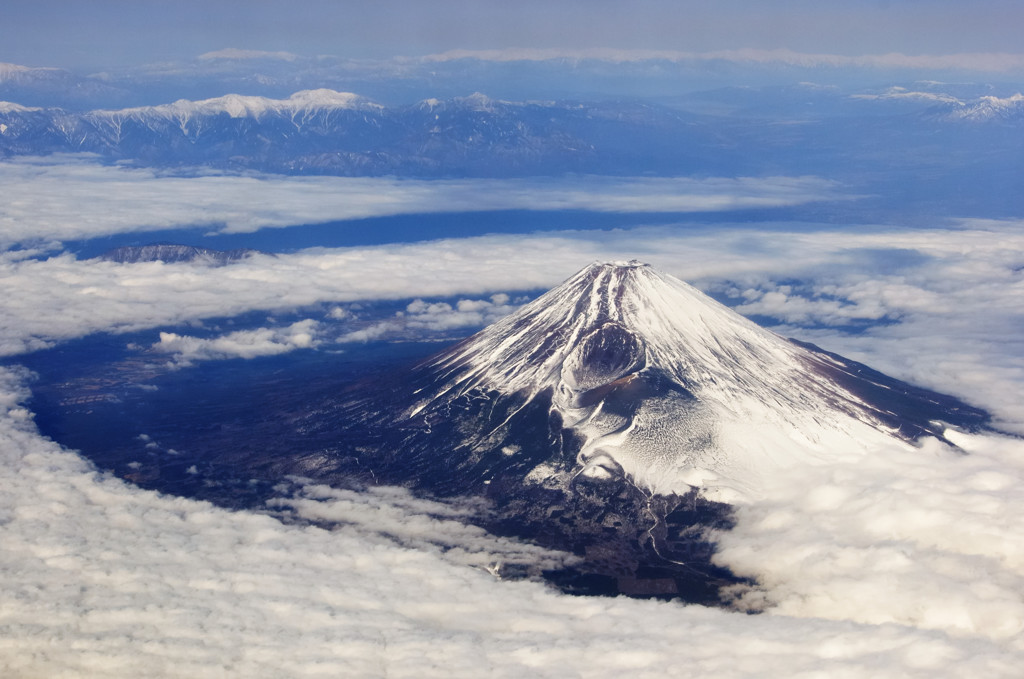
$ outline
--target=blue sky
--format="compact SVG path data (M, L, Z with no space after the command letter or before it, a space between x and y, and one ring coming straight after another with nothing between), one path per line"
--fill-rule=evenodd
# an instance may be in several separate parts
M416 56L456 49L497 49L515 47L577 49L596 48L681 50L691 52L746 48L779 49L850 56L896 52L911 54L952 54L966 52L1018 52L1018 28L1024 24L1024 4L1007 0L952 1L880 0L859 3L798 0L763 2L728 0L714 4L694 1L642 0L627 3L598 0L500 2L496 0L383 0L373 3L318 0L290 3L265 0L204 2L193 0L173 2L106 0L6 0L0 25L0 62L90 70L111 69L161 61L186 59L224 48L293 52L305 56L328 54L346 57Z

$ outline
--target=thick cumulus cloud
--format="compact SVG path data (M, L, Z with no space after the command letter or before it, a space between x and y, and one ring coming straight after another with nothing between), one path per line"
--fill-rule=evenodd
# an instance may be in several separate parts
M400 491L382 492L365 501L334 490L311 488L296 508L308 515L347 523L336 531L282 524L269 516L225 511L204 503L142 491L94 471L78 457L39 437L21 401L26 395L17 371L0 371L0 520L3 637L0 641L0 666L5 676L91 677L348 676L373 677L568 677L662 676L678 671L716 677L793 676L867 677L1017 676L1021 651L996 630L924 630L901 624L867 624L794 615L755 616L661 602L562 596L531 582L501 582L485 568L470 568L436 547L450 539L481 548L480 534L446 530L444 518L422 519L443 510L421 506ZM977 470L975 487L995 487L1002 482ZM429 543L428 548L403 547L403 538Z
M303 519L333 526L337 530L389 538L403 546L437 553L446 561L484 569L499 579L507 567L514 566L536 576L542 571L565 567L579 562L577 557L509 539L494 536L472 523L475 517L489 509L480 499L467 499L445 503L415 497L408 489L397 487L372 487L358 490L340 489L318 484L300 486L299 492L269 502L272 507L287 509L290 513Z
M868 457L853 465L826 465L798 469L769 485L765 499L740 509L737 530L719 535L721 549L716 558L739 574L758 578L759 587L736 589L739 604L782 614L881 624L892 623L941 630L960 636L983 635L1024 652L1024 534L1019 527L1019 513L1024 507L1024 442L1018 439L953 434L949 436L969 454L951 455L936 443L916 451L893 451L883 457Z
M416 331L440 332L483 327L514 311L519 306L510 302L509 295L498 292L487 299L459 299L454 306L446 302L435 302L429 303L421 299L417 299L409 303L404 311L396 313L394 318L373 323L367 326L343 334L338 341L343 343L366 341L398 337Z
M152 170L99 165L85 156L23 159L0 162L0 181L7 197L0 205L0 245L82 239L116 233L194 227L225 233L250 232L265 228L404 214L493 210L585 210L615 212L691 212L786 206L842 197L835 183L813 177L721 178L593 178L557 181L522 180L404 180L391 178L299 177L240 175L163 176Z
M197 361L239 358L251 358L276 355L300 349L315 348L318 344L319 322L313 319L306 319L282 328L260 328L252 330L243 330L212 338L203 338L169 332L161 332L159 341L150 348L157 353L171 354L172 363L181 366L189 365Z

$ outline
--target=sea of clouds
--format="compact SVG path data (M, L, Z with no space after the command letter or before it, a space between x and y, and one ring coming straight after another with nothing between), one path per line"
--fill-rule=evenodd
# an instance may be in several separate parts
M612 231L506 235L256 256L227 266L81 261L66 253L8 249L0 258L0 349L8 361L0 376L0 668L10 677L237 676L660 676L684 672L717 677L853 677L1020 676L1024 626L1024 442L1012 436L951 434L967 455L934 444L851 463L811 466L768 483L760 500L739 508L737 528L719 536L718 562L759 582L732 592L736 612L663 602L565 597L536 582L502 580L500 564L534 560L555 565L569 557L494 538L464 523L465 510L421 501L396 488L364 494L313 486L267 513L233 512L187 499L158 495L98 472L77 455L38 435L31 418L28 373L17 365L18 354L98 332L163 329L153 351L178 364L307 349L351 340L346 305L375 300L404 300L401 316L370 328L376 338L399 337L411 326L455 328L489 320L514 308L516 292L552 287L593 260L639 258L733 301L745 312L775 319L776 329L989 409L1005 432L1024 432L1024 233L1016 222L961 221L910 230L892 226L830 228L801 225L645 227ZM4 228L46 242L135 228L144 205L119 227L120 186L101 169L79 183L63 174L67 193L90 196L87 217L55 187L43 217L33 222L31 206L3 209ZM331 305L331 324L319 317L199 339L179 324L258 310L291 310ZM209 200L223 200L240 224L285 225L260 222L261 204L227 200L218 182L209 183ZM295 180L256 178L266 192L286 194ZM278 521L280 513L337 524L334 529ZM195 217L186 212L161 224L189 225ZM146 177L154 185L176 178Z
M478 179L426 180L362 177L267 177L255 174L228 175L201 171L172 175L152 169L100 164L87 154L57 157L21 157L0 163L0 181L5 187L6 198L0 205L0 245L34 243L48 239L72 240L128 232L141 232L180 227L202 227L215 233L246 233L268 228L392 215L500 210L585 210L601 212L710 212L795 205L843 197L838 184L815 177L716 178L662 177L582 177L554 182L541 179Z

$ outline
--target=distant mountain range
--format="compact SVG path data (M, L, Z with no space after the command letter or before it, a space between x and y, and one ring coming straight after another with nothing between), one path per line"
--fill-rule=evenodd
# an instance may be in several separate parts
M1018 93L1008 98L1001 98L990 96L985 96L974 102L957 102L957 106L950 111L948 118L952 120L959 120L977 122L983 122L1000 121L1018 124L1024 123L1024 95Z
M223 265L236 261L244 260L259 251L251 249L218 250L194 246L166 243L156 243L142 246L123 246L112 249L100 255L99 259L120 263L161 262L169 263L186 262L202 262L217 265Z
M99 79L79 76L67 70L56 68L32 67L7 63L0 63L0 98L12 101L28 101L34 106L74 106L94 104L104 101L118 101L124 98L125 94L122 90Z
M130 160L149 166L209 166L233 169L257 169L277 172L352 175L400 174L428 176L546 174L568 172L638 171L638 159L647 158L646 167L686 164L674 161L688 156L702 145L694 137L695 116L639 103L524 103L496 101L479 94L445 101L427 100L411 106L385 107L355 95L324 89L299 92L284 100L232 95L201 101L181 101L159 106L74 113L63 110L0 103L0 154L7 156L75 152L90 152L114 160Z
M943 92L964 100L984 95L1007 97L1022 89L1018 82L991 82L991 77L1010 78L1013 55L992 55L1000 68L972 70L969 57L959 68L947 59L918 59L915 67L906 67L900 54L869 61L832 55L746 50L705 53L639 50L456 50L440 54L376 59L357 59L320 54L315 55L222 48L190 59L115 67L99 72L55 68L0 63L0 99L35 106L58 106L74 110L151 105L179 99L201 100L232 92L286 99L293 92L324 87L360 93L387 104L406 104L431 97L446 99L479 90L505 100L568 98L587 100L635 98L664 102L671 98L724 89L746 90L768 99L773 89L789 89L807 84L851 94L874 92L893 84L915 91Z
M1002 128L1024 124L1024 98L985 96L967 101L948 95L899 89L852 99L825 88L795 87L765 93L734 88L687 98L676 107L632 101L509 102L478 95L443 100L429 99L405 106L385 106L354 94L324 89L300 91L283 100L234 94L198 101L181 100L164 105L80 112L0 102L0 156L88 152L109 160L156 167L185 168L200 166L237 170L346 175L465 176L551 175L570 172L601 174L788 174L860 172L868 161L876 166L881 153L921 145L926 152L941 137L945 159L989 145L974 129L966 146L959 145L963 123L999 123L999 129L980 132L1005 149ZM796 119L793 101L806 102ZM893 102L915 106L892 109Z

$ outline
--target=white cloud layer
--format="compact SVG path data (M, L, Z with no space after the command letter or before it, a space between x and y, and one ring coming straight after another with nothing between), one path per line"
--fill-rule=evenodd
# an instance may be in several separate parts
M907 54L899 52L852 55L804 52L784 48L772 49L750 48L693 52L676 50L599 48L577 49L551 48L506 48L481 50L456 49L421 57L425 62L441 62L465 59L502 62L565 60L594 60L615 63L632 63L650 61L666 61L678 63L720 61L748 64L780 65L807 68L821 67L834 68L864 67L881 69L962 70L985 72L1004 72L1024 69L1024 54L1001 52L966 52L950 54Z
M237 358L251 358L276 355L300 349L315 348L318 344L319 321L306 319L282 328L260 328L252 330L243 330L212 338L202 338L169 332L160 332L160 340L150 348L159 353L171 354L173 363L180 366L189 365L197 361Z
M194 227L222 233L240 233L305 224L405 214L499 210L587 210L609 212L694 212L787 206L843 197L836 183L812 177L724 178L620 178L598 177L559 181L524 179L419 180L354 177L293 177L250 175L161 176L152 170L99 165L86 156L17 159L0 163L0 182L5 188L5 200L0 203L0 245L90 238L118 233Z
M451 330L483 327L514 311L519 306L511 303L507 294L497 293L486 300L459 299L454 306L446 302L438 302L428 303L421 299L417 299L407 305L405 311L396 313L394 318L372 324L343 334L337 341L344 343L349 342L360 342L397 336L405 333L421 331L443 332Z
M487 570L500 561L561 559L462 525L460 509L422 502L395 488L362 495L313 486L274 509L343 525L332 532L143 491L100 473L36 432L25 404L27 375L15 366L0 371L0 674L13 677L546 676L663 676L681 671L713 677L1018 677L1024 657L1024 543L1018 519L1024 512L1024 443L1013 438L961 436L967 456L940 454L931 448L803 470L768 488L764 499L741 509L737 529L721 536L720 562L760 580L760 587L736 593L743 605L768 608L761 616L655 602L562 597L533 582L500 582ZM552 287L592 260L639 258L707 288L736 296L746 312L778 317L789 331L899 377L957 394L994 411L1006 427L1024 431L1024 236L1021 223L973 221L935 229L770 227L660 228L499 236L254 257L226 266L78 261L69 255L33 260L18 252L0 253L0 351L7 356L91 333L153 328L252 311L326 305L333 332L357 331L359 319L341 305L364 300L415 300L379 334L466 327L504 313L516 303L498 292ZM182 361L255 354L323 342L325 321L305 320L285 328L262 328L202 339L168 331L158 344ZM40 212L37 234L43 239L135 228L130 222L106 221L99 206L83 225L61 232L71 201ZM265 202L246 207L243 193L210 206L245 224L263 223ZM18 233L32 233L31 207L16 192L5 224ZM889 323L849 334L847 324L881 318ZM284 192L302 186L287 181L256 185ZM309 195L297 188L292 205Z
M618 677L662 677L678 670L721 678L766 676L905 677L1017 676L1022 655L1005 615L1019 604L1020 590L1008 591L1020 575L1016 541L997 545L1005 521L985 528L993 536L967 546L981 551L979 575L997 573L996 583L976 582L978 593L967 609L980 617L969 628L941 616L924 630L911 625L819 619L827 601L800 602L800 592L834 585L837 598L830 617L852 617L846 595L869 596L875 617L898 618L914 587L890 603L885 571L896 569L913 585L915 573L935 577L931 550L910 540L890 557L879 559L860 590L828 578L851 570L841 557L834 571L818 563L811 582L794 584L772 569L782 563L781 547L768 550L767 571L783 608L763 617L646 600L567 597L530 582L501 582L484 569L465 567L494 557L473 552L482 536L429 516L445 510L421 506L401 491L382 491L365 500L338 491L310 489L299 510L348 523L336 531L284 525L265 515L225 511L203 503L146 492L91 470L80 458L37 436L20 401L26 394L18 372L0 371L0 551L1 671L13 677L311 677L334 676L387 677ZM815 565L807 548L825 551L866 531L824 491L783 512L813 511L785 544L803 544L808 569ZM967 484L979 502L987 488L998 506L1019 514L1018 493L998 494L1017 467L989 472L986 457L970 465ZM740 564L743 545L780 533L753 508L726 552ZM915 503L898 500L890 523L910 519L906 534L927 525ZM923 471L907 483L924 493L926 477L946 478L955 470ZM464 560L439 547L446 540L472 545ZM833 495L862 486L863 478L843 479ZM951 494L940 487L925 497L934 500ZM823 512L830 522L820 527L812 524ZM954 610L954 603L922 602Z
M296 496L271 501L271 507L289 509L294 515L310 521L325 523L339 531L390 538L402 546L436 553L448 562L483 569L499 578L507 566L520 566L535 578L544 570L560 568L578 563L578 557L505 538L494 536L472 523L478 513L487 511L487 506L480 500L464 500L465 505L445 503L418 498L405 488L381 486L355 491L316 484L303 486Z
M299 58L296 54L284 51L272 51L250 50L234 48L227 48L203 53L196 58L201 61L218 60L240 60L263 59L279 60L291 62Z
M770 488L767 499L740 509L737 530L720 535L721 550L715 558L741 574L759 578L759 588L737 591L740 601L756 609L770 606L773 613L876 624L891 623L946 631L960 636L981 635L1008 643L1018 651L1024 651L1024 540L1016 508L1024 508L1024 441L954 434L950 436L969 453L958 456L941 455L937 445L916 451L895 451L883 457L868 457L852 465L825 465L796 470Z

